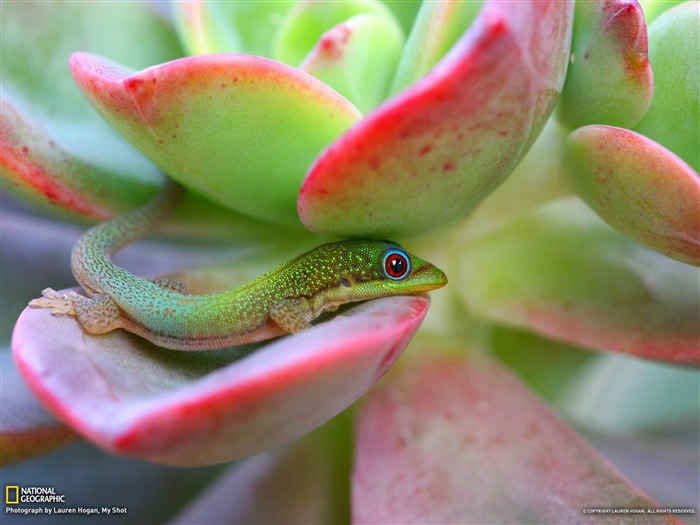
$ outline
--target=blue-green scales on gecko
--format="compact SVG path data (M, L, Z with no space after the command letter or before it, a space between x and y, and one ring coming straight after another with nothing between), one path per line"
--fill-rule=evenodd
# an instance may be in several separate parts
M167 348L185 350L204 350L254 342L302 330L325 311L333 311L343 304L387 296L419 293L442 287L448 282L443 272L432 265L410 254L393 242L369 240L350 240L325 244L290 260L247 284L213 295L187 295L181 282L167 280L150 281L139 277L112 263L109 256L127 244L145 236L169 216L181 200L184 188L169 180L159 195L143 207L92 228L80 238L73 249L71 260L73 273L89 297L73 293L61 294L47 287L42 293L43 297L30 302L30 307L51 308L54 315L75 315L85 330L94 334L101 334L119 328L135 333L156 344Z

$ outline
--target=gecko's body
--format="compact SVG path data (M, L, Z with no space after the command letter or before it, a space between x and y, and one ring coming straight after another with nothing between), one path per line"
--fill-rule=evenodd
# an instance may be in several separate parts
M166 280L150 281L137 276L111 262L110 255L127 244L146 235L164 220L179 203L183 189L170 181L155 199L141 208L94 227L80 238L73 249L71 260L73 273L89 297L73 293L61 294L49 289L44 290L43 297L29 302L32 307L52 308L55 315L75 315L86 331L98 335L121 327L165 348L188 350L204 350L254 342L301 330L325 311L333 311L343 304L386 296L419 293L444 286L446 278L443 272L426 262L409 254L396 244L384 241L356 240L325 244L286 262L255 280L236 288L212 295L186 295L181 283Z

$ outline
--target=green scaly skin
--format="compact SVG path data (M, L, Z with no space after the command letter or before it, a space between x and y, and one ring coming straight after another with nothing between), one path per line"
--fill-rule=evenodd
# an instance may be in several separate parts
M408 253L395 243L370 240L352 240L325 244L290 260L247 284L213 295L186 295L182 283L166 280L150 281L137 276L111 262L110 255L129 243L145 236L169 216L179 203L184 189L170 180L159 195L143 207L90 229L76 242L71 258L73 273L89 297L72 293L60 294L49 288L43 291L43 297L29 302L32 307L51 308L54 315L75 315L85 330L93 334L102 334L118 328L132 332L162 347L181 350L206 350L259 341L302 330L324 312L336 310L340 305L387 296L421 293L445 286L447 279L443 272L425 261ZM385 266L388 256L411 262L404 276L390 278Z

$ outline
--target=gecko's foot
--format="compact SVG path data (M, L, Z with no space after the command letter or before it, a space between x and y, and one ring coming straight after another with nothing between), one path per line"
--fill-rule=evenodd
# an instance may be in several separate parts
M75 302L83 297L72 291L65 293L60 293L50 288L47 288L42 291L42 297L31 300L28 305L33 308L47 308L51 309L51 314L55 316L76 315L74 306Z

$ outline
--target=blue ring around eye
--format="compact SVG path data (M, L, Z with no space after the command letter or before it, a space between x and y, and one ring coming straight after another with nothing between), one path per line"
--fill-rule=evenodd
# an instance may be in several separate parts
M411 270L411 264L409 256L405 251L397 249L391 249L386 252L383 262L383 267L384 275L391 280L398 281L402 280L410 274ZM391 275L389 268L389 263L392 256L396 256L400 257L406 267L400 275Z

